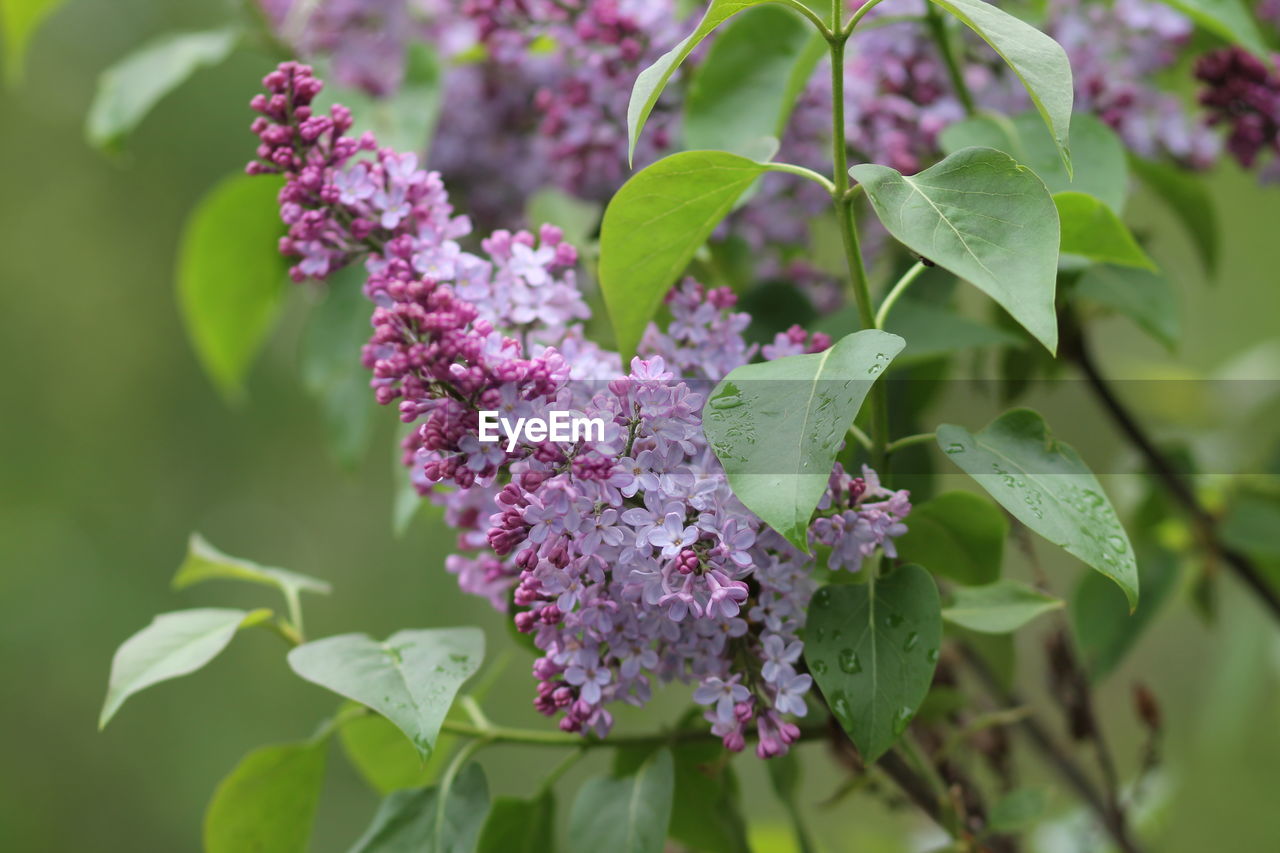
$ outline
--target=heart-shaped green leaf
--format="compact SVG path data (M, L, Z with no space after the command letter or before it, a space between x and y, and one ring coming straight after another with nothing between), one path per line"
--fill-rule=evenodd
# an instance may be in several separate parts
M512 797L499 797L494 802L481 832L476 849L477 853L544 853L555 849L555 806L553 794L549 789L531 801Z
M239 853L252 850L306 853L323 782L328 742L320 740L263 747L247 755L219 785L206 811L203 837L205 853Z
M746 189L765 169L761 164L746 158L719 151L692 151L668 156L636 174L617 191L606 209L601 228L599 277L620 353L627 359L633 354L644 329L666 294L696 252Z
M1077 255L1096 262L1109 263L1155 271L1156 266L1139 245L1127 227L1112 209L1095 197L1080 192L1060 192L1052 196L1058 211L1061 230L1060 250L1062 254Z
M279 179L268 176L251 176L240 174L224 180L199 202L187 221L179 249L176 285L179 305L187 333L204 370L225 397L234 401L243 397L245 374L275 321L285 292L287 265L276 244L283 231L278 212Z
M829 706L868 764L879 758L903 732L927 694L938 658L942 632L939 595L931 575L918 565L906 564L886 577L863 584L839 584L826 586L817 591L810 605L806 623L804 657Z
M968 26L997 52L1021 79L1038 111L1051 132L1064 164L1069 172L1071 168L1069 137L1074 92L1070 62L1063 48L1048 35L984 0L930 0Z
M1002 152L985 148L966 148L913 176L905 176L890 167L870 164L856 165L849 172L864 188L880 220L896 239L918 254L947 269L985 291L1052 352L1056 350L1058 333L1054 303L1060 233L1057 209L1043 182L1029 169Z
M1022 523L1112 579L1125 591L1131 610L1137 605L1139 581L1133 551L1126 533L1100 484L1072 447L1053 438L1040 414L1026 408L1008 411L976 434L955 425L942 425L936 430L937 441L944 453Z
M957 587L953 593L949 604L942 609L942 616L947 621L976 632L997 634L1013 632L1038 616L1064 606L1063 601L1016 581L1005 579L985 586Z
M589 780L583 784L570 810L568 847L569 853L597 853L604 850L613 853L661 853L664 847L672 809L674 782L674 767L671 751L664 749L655 753L631 774L622 777L604 776Z
M1171 351L1176 348L1181 332L1181 325L1176 295L1170 281L1163 276L1143 269L1097 264L1086 270L1076 283L1074 289L1075 295L1115 310L1123 314Z
M738 367L716 386L703 410L703 430L724 468L734 493L751 510L800 549L808 551L807 531L812 513L827 486L837 452L874 381L905 344L900 337L877 330L865 330L848 335L823 352Z
M348 853L472 853L489 809L489 789L483 770L478 764L470 763L460 771L447 791L434 787L395 791L382 801L369 827Z
M258 624L272 617L271 610L246 611L237 609L207 608L171 612L156 616L150 625L133 635L118 648L113 659L107 695L99 719L99 729L106 725L126 699L146 688L160 682L192 673L206 665L226 647L239 628Z
M347 634L314 641L291 650L287 658L297 675L380 712L406 735L424 759L433 751L441 725L460 686L478 669L484 654L484 636L476 627L400 631L381 643L361 634Z
M934 573L966 585L980 585L993 583L1000 577L1004 542L1010 529L1005 515L990 501L969 492L955 491L938 495L914 507L910 515L907 532L893 542L902 560L929 566Z
M1052 193L1075 191L1087 193L1100 199L1118 213L1123 212L1129 184L1126 150L1123 143L1111 128L1091 113L1076 113L1071 116L1070 137L1075 168L1071 173L1066 169L1054 140L1039 114L1032 111L1011 118L994 114L981 114L950 125L938 136L943 153L950 154L967 147L986 147L1002 151L1033 170Z

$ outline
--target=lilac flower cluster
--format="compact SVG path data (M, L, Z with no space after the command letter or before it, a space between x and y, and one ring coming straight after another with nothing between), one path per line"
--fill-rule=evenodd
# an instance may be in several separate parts
M1272 153L1271 159L1262 172L1263 179L1280 180L1280 73L1239 47L1227 47L1200 57L1195 68L1196 77L1205 84L1200 94L1200 101L1209 111L1209 121L1214 124L1226 124L1229 128L1226 144L1229 152L1246 168L1253 168L1266 151Z
M286 62L263 80L269 92L253 99L260 147L250 173L282 173L281 215L291 228L281 250L300 259L295 274L321 278L338 266L363 257L368 276L364 290L373 302L373 334L362 355L379 402L397 402L402 420L416 425L406 444L406 459L419 490L444 506L459 549L446 562L463 587L506 611L544 654L534 665L537 709L560 718L561 729L606 735L612 725L611 702L645 704L657 682L689 682L711 728L730 749L741 750L753 725L761 758L782 754L800 733L792 719L806 714L811 677L799 670L805 610L814 587L814 561L766 527L736 499L700 428L706 388L755 354L740 336L750 318L734 311L734 295L686 280L668 296L669 329L648 328L640 353L624 372L619 357L584 339L579 322L589 315L573 281L576 254L553 226L533 233L495 231L474 255L457 243L470 225L454 214L438 175L419 170L411 157L343 136L351 117L340 106L320 117L309 106L320 86L308 67ZM831 550L830 569L854 571L879 548L890 554L911 506L906 493L883 490L870 469L855 479L837 465L810 535ZM605 435L568 443L523 437L511 445L480 442L478 413L494 409L511 418L572 411L607 422ZM774 357L826 348L831 341L793 328L765 349Z

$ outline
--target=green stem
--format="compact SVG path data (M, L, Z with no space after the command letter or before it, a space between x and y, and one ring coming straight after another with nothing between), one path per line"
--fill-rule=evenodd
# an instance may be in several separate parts
M871 0L854 12L848 24L841 32L846 38L865 16L868 13L882 1L880 0ZM838 10L842 4L840 0L833 0L833 10ZM838 11L834 11L837 16Z
M961 102L967 115L972 116L976 113L975 103L965 80L943 17L932 2L926 2L926 21L928 29L939 50L947 69L950 80L957 96Z
M535 799L548 792L560 777L586 754L586 749L581 747L563 758L540 783L535 795Z
M929 432L906 436L890 443L886 449L886 454L891 455L905 448L921 444L925 444L933 442L936 437L934 432Z
M785 163L766 163L764 168L769 171L787 173L804 177L819 184L830 194L835 192L835 185L824 176L813 170L797 165Z
M456 735L490 741L534 746L571 747L585 749L642 746L659 746L674 743L705 742L719 742L720 738L708 730L686 729L648 733L636 735L611 735L605 740L585 738L581 735L550 730L535 730L514 728L492 724L482 725L447 718L442 724L441 730ZM801 738L815 738L824 736L828 730L822 725L812 725L801 729Z
M869 451L873 450L873 444L869 436L867 436L855 423L849 427L849 435L853 437L863 448Z
M832 194L852 288L863 328L876 328L868 277L859 246L856 222L850 190L850 182L844 114L844 56L848 36L846 32L842 37L830 41L832 88L834 190ZM871 444L870 451L872 466L880 471L884 466L889 429L886 391L882 381L873 385L870 395L871 417ZM833 4L833 27L838 30L840 2Z
M923 262L917 262L901 277L884 299L875 317L874 324L876 329L884 329L888 315L900 297L923 272L927 268Z
M769 1L789 8L797 12L810 21L818 30L824 38L830 39L832 32L825 22L814 12L798 0L771 0Z

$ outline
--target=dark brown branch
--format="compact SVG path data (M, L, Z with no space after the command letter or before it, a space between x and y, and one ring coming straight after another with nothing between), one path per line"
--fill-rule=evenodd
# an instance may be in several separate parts
M1142 853L1142 849L1129 833L1124 814L1117 805L1113 807L1074 760L1034 716L1028 715L1016 724L1053 769L1097 815L1106 831L1124 853ZM1018 707L1024 704L1022 698L1003 687L984 659L966 644L959 644L961 655L990 695L1003 707Z

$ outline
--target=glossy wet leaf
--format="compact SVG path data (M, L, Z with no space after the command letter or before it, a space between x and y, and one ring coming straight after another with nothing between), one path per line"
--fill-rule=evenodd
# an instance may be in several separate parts
M747 188L763 172L763 165L746 158L723 152L683 152L663 159L634 175L616 193L606 209L602 223L599 272L602 291L624 360L633 354L647 323L697 251Z
M0 33L3 37L5 60L5 81L11 85L21 81L27 49L31 38L47 17L63 4L64 0L0 0Z
M1115 310L1126 316L1170 351L1176 349L1182 331L1176 295L1171 282L1160 274L1137 268L1097 264L1085 271L1075 285L1074 291L1077 296Z
M722 28L693 72L684 101L683 138L685 149L714 149L746 154L747 147L764 137L781 138L798 94L811 77L818 60L826 51L826 44L807 21L784 7L765 4L736 17Z
M1270 61L1271 52L1248 8L1242 0L1161 0L1166 4L1190 17L1198 26L1232 43L1239 45L1258 57Z
M926 566L934 573L966 585L981 585L993 583L1000 577L1004 545L1009 529L1005 515L989 501L973 493L955 491L938 495L914 507L910 515L907 532L893 542L902 560Z
M89 142L98 148L114 148L132 132L160 100L179 87L200 68L216 65L225 60L236 46L240 36L233 28L223 28L209 31L169 34L158 37L103 71L98 80L98 88L87 118L86 131Z
M1072 447L1055 439L1040 415L1026 408L1008 411L976 434L955 425L941 425L937 430L937 441L944 453L1022 523L1112 579L1124 590L1131 609L1137 605L1139 581L1133 551L1126 533L1100 484Z
M263 747L247 755L219 785L205 813L203 836L205 853L243 853L247 851L271 851L275 853L306 853L323 782L328 743L322 740Z
M905 176L890 167L868 164L856 165L849 172L863 187L881 221L898 242L982 289L1052 352L1056 350L1058 333L1054 301L1058 259L1059 225L1056 205L1038 176L1005 153L985 148L966 148L914 176Z
M548 790L535 799L529 800L512 797L498 797L493 803L480 835L476 849L477 853L542 853L556 849L555 842L555 806L553 794Z
M379 409L369 386L370 373L353 353L358 353L371 335L370 318L371 306L361 288L367 274L362 264L354 264L331 275L319 303L313 306L309 313L300 346L300 372L305 389L319 405L332 452L340 464L352 466L360 460L366 450Z
M314 641L293 649L288 656L289 664L299 676L376 710L403 731L425 761L434 748L439 730L460 686L478 669L484 654L484 635L474 627L399 631L382 643L361 634L346 634Z
M1041 615L1061 608L1066 604L1062 600L1034 589L1018 581L1004 579L988 585L956 588L950 596L948 604L942 608L942 616L947 621L980 633L1002 634L1015 631Z
M825 352L794 356L738 367L716 386L703 409L703 430L724 468L734 493L752 511L799 548L808 551L807 530L812 513L827 485L836 454L874 381L904 346L902 338L877 330L866 330L843 337Z
M829 585L818 590L810 605L806 624L804 658L833 713L858 748L864 762L870 764L891 747L906 728L927 695L938 657L942 634L939 596L932 577L920 565L908 564L873 583Z
M632 773L621 777L605 776L587 780L579 790L570 811L567 848L570 853L597 853L604 850L613 853L662 853L671 816L674 785L674 763L670 750L663 749L655 753Z
M1164 204L1167 210L1179 220L1207 271L1215 272L1218 266L1219 234L1215 204L1201 176L1168 164L1154 162L1131 155L1129 161L1132 168L1142 181Z
M1099 199L1081 192L1060 192L1052 196L1058 212L1061 229L1060 252L1064 255L1076 255L1092 261L1145 269L1153 272L1158 268L1139 245L1128 228L1114 211Z
M117 649L113 659L107 694L99 717L99 728L103 728L129 697L154 684L192 673L206 665L227 646L239 628L258 624L270 618L270 610L249 611L223 608L202 608L158 614L148 626L132 636Z
M944 153L950 154L967 147L988 147L1007 153L1020 163L1031 168L1052 193L1071 191L1083 192L1100 199L1118 213L1123 211L1128 188L1128 167L1124 145L1113 130L1093 114L1077 112L1071 116L1070 137L1075 169L1069 173L1059 155L1056 144L1040 116L1032 111L1011 118L992 114L981 114L950 125L940 133L939 142Z
M391 794L382 801L369 827L348 853L472 853L489 809L489 792L486 778L479 764L470 763L459 772L445 798L442 809L439 788L431 787L398 791Z
M1131 612L1124 597L1107 579L1095 573L1087 573L1077 585L1070 607L1074 635L1078 644L1082 662L1092 679L1100 680L1114 671L1136 644L1177 585L1179 574L1178 556L1152 544L1139 541L1136 545L1138 573L1143 596L1136 610Z
M276 319L285 291L287 264L276 245L283 232L278 213L279 180L271 176L250 176L241 174L226 179L201 200L186 222L178 254L177 287L179 305L186 329L201 365L221 392L231 400L243 397L245 374Z
M1056 146L1067 169L1071 168L1071 155L1068 141L1074 93L1070 63L1063 48L1049 36L997 7L981 0L929 0L968 26L993 48L1018 75L1053 137Z
M746 9L764 4L770 0L712 0L694 31L638 75L632 89L627 110L628 146L628 161L633 157L636 145L645 122L673 73L705 37L734 15Z

